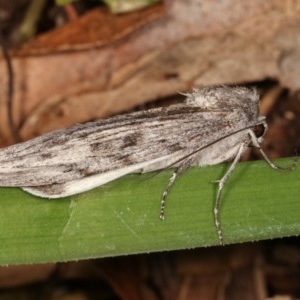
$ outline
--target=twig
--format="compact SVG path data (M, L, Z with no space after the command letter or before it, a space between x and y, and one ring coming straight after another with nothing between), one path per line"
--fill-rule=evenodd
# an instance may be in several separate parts
M13 116L13 104L14 84L14 74L10 56L7 50L2 41L2 39L0 36L0 44L2 48L2 51L3 55L6 65L8 77L7 98L6 102L7 102L8 125L10 129L15 142L20 142L21 138L18 130L14 123Z

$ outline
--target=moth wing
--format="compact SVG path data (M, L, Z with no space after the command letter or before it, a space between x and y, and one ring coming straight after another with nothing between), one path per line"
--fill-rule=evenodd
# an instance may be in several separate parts
M192 107L184 106L174 106L129 114L72 127L68 129L58 130L35 139L0 150L0 186L16 186L23 187L30 192L37 195L48 197L52 194L62 198L63 194L57 195L63 186L68 190L63 195L69 195L95 187L127 174L146 168L153 163L159 163L160 168L164 168L196 150L206 146L239 129L243 128L245 121L240 114L237 119L232 114L236 115L235 111L205 111L198 107ZM87 188L82 186L83 181Z
M75 180L70 181L63 183L43 185L41 186L23 187L22 189L36 196L52 199L57 198L65 197L73 195L84 192L107 183L123 176L133 173L142 171L143 168L153 164L159 163L164 160L168 159L168 157L161 157L161 158L134 165L129 166L124 168L112 171L106 173L102 173Z

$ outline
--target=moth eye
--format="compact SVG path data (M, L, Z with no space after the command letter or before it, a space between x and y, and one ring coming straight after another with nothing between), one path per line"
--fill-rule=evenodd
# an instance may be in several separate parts
M256 137L259 138L263 136L264 136L265 132L266 134L266 129L267 129L265 125L264 124L261 124L257 125L252 129L255 134Z

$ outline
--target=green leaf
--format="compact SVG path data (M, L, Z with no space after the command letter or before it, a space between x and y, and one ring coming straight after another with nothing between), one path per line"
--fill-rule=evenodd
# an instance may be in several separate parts
M154 4L158 2L160 2L160 0L103 0L103 1L109 8L111 12L116 14L119 13L125 13L141 9Z
M77 1L79 0L55 0L56 4L57 5L61 6L66 5L73 2Z
M199 168L191 168L176 180L167 200L165 221L159 221L160 197L172 173L172 169L158 174L130 175L83 194L56 200L46 200L32 196L16 188L1 188L0 213L0 265L65 261L137 253L190 248L217 245L218 240L213 221L213 208L217 185L211 182L221 178L229 164L222 165ZM225 244L296 235L300 234L300 201L299 197L300 187L300 167L293 171L284 173L273 170L263 161L239 163L223 191L220 212ZM286 165L292 162L290 158L277 162Z

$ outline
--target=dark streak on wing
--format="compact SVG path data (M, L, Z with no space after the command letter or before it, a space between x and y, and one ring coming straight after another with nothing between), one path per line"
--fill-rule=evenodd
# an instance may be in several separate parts
M137 134L128 135L123 138L123 148L131 147L136 146L138 145L138 141L140 134L141 133L135 133Z

